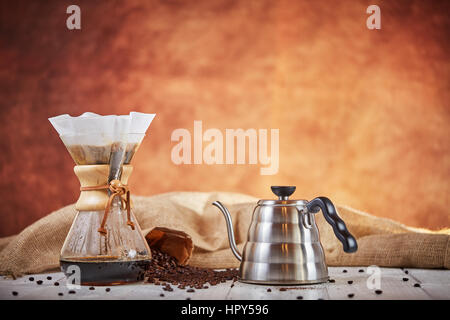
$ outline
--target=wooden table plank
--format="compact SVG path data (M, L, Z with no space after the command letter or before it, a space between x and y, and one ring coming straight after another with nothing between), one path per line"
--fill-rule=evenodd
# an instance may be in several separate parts
M209 289L196 289L192 294L173 286L173 292L162 291L162 286L142 283L118 286L105 287L97 286L92 290L84 286L74 290L75 294L69 294L70 289L66 285L66 281L63 273L57 273L30 275L13 280L4 278L0 280L0 299L99 299L103 300L114 299L170 299L183 300L187 298L194 300L200 299L209 300L221 299L236 300L242 299L251 300L279 299L294 300L300 297L306 300L331 299L450 299L450 270L434 270L414 269L402 270L398 268L380 268L382 294L378 295L371 289L367 288L367 280L370 276L365 267L329 267L330 278L336 281L332 283L298 286L277 286L255 285L238 282L233 283L230 281L213 286L208 285ZM414 287L414 283L420 283L420 287ZM355 294L352 298L348 298L348 294ZM12 295L13 291L18 292L17 296ZM42 284L38 285L37 280L42 280ZM30 276L34 277L34 281L29 280ZM59 286L54 286L55 282L59 282ZM106 292L106 288L110 288L110 292ZM280 288L288 288L281 292ZM408 282L402 279L408 277ZM53 278L48 281L47 276ZM350 285L348 281L354 281ZM57 294L62 292L63 296ZM266 290L270 288L270 293ZM164 293L164 297L159 296Z
M450 271L446 270L433 270L417 269L412 268L408 269L404 269L403 271L406 277L410 278L411 285L414 286L417 282L426 293L433 299L450 299Z
M387 300L409 300L413 299L424 300L430 299L430 296L421 288L417 288L409 281L402 281L405 276L401 269L395 268L380 268L380 285L379 289L370 287L371 281L368 282L369 277L373 276L373 273L368 273L366 267L356 268L345 267L341 268L330 268L330 277L336 280L334 284L327 287L331 299L347 299L370 300L376 299ZM353 297L349 297L348 294L353 294ZM378 294L375 291L382 290Z
M238 282L236 282L234 286L226 297L226 299L233 300L262 300L266 299L281 300L307 299L312 300L324 299L325 300L329 299L327 291L327 284L321 284L302 286L281 286L259 285L249 284Z

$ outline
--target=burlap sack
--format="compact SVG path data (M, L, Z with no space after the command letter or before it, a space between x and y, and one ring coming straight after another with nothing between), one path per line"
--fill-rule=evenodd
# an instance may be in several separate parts
M238 267L238 263L228 247L227 231L223 216L211 203L218 200L228 206L233 218L236 240L241 251L245 241L254 206L257 199L246 195L220 192L214 193L176 192L147 197L134 196L134 212L145 234L155 227L165 227L186 232L191 236L195 247L193 255L189 261L190 265L215 268ZM343 252L341 243L335 237L331 227L326 222L321 213L316 215L322 243L324 247L328 266L348 265L363 266L374 265L392 267L449 268L449 242L450 234L449 229L438 232L408 227L393 221L376 217L347 207L338 206L338 211L352 234L357 238L359 249L355 254L347 254ZM18 276L27 273L37 273L57 269L59 265L59 253L76 212L73 204L54 212L34 223L16 236L0 239L0 273Z

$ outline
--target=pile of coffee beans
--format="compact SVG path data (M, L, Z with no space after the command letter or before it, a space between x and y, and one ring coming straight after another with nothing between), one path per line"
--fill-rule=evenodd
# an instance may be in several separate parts
M226 282L228 280L237 281L238 271L239 270L230 268L223 271L216 271L212 269L179 265L175 259L169 255L154 249L152 249L152 260L145 275L147 283L152 283L156 285L162 285L164 291L173 291L171 284L181 289L185 289L189 287L188 292L193 292L193 288L198 289L205 289L209 288L207 283L211 286Z

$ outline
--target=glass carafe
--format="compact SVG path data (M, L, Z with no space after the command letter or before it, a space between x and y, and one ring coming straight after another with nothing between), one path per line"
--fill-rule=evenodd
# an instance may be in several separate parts
M108 135L101 135L92 143L91 133L71 134L59 135L76 164L74 171L81 184L80 196L76 204L77 213L61 250L60 261L61 268L70 282L83 285L113 285L141 281L144 277L144 273L151 258L151 252L139 225L133 213L128 183L133 167L129 164L140 144L145 134L127 133L121 136L121 142L116 139L112 142ZM119 179L110 180L110 166L109 162L114 150L119 144L124 147L123 158Z

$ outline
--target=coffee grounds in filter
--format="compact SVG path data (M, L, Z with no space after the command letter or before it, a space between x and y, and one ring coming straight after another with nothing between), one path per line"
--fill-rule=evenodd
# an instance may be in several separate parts
M81 165L109 164L110 160L111 152L115 149L120 147L120 143L113 143L109 145L100 146L88 145L66 145L66 147L76 164ZM125 148L124 161L125 166L130 163L139 146L139 143L127 143Z
M207 283L212 286L231 280L236 281L238 276L238 269L229 268L223 271L217 271L212 269L196 267L185 265L179 265L176 259L158 250L152 249L152 258L145 275L147 283L152 283L158 285L163 285L166 291L170 291L170 284L177 286L181 289L191 288L200 289L208 289Z

